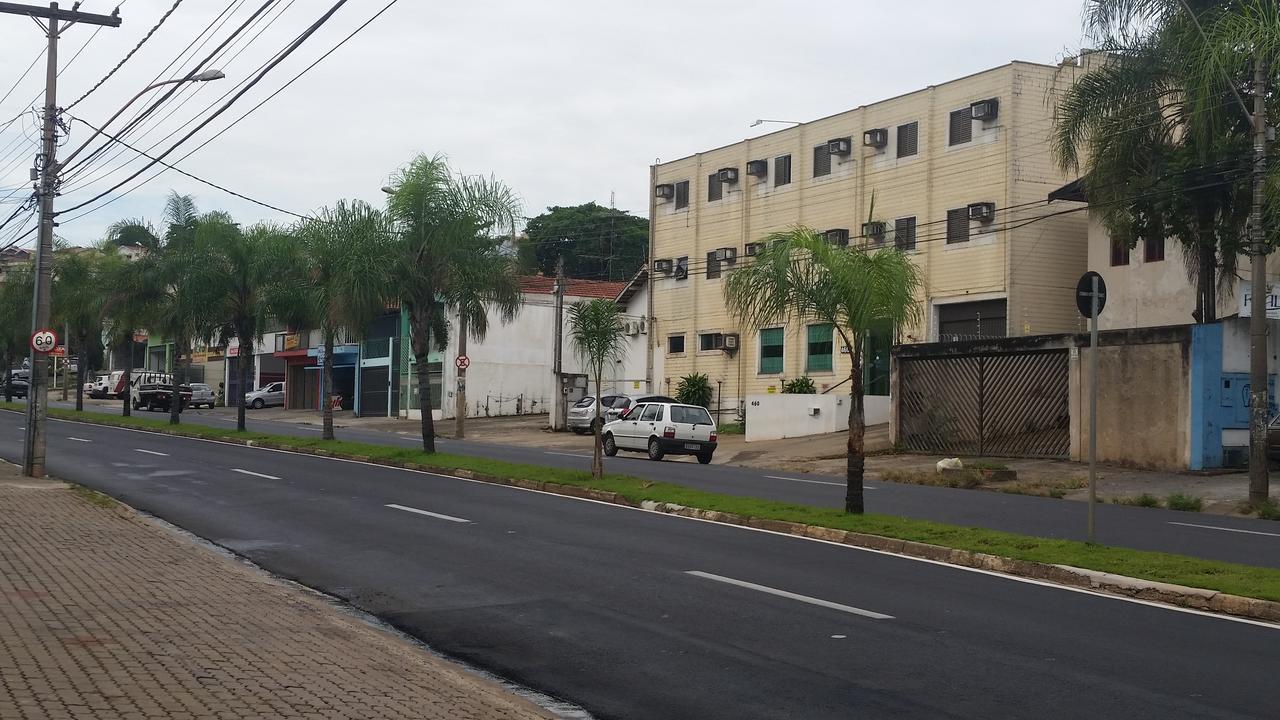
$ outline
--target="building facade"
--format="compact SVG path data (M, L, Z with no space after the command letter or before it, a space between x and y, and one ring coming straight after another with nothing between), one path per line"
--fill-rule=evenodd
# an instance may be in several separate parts
M808 375L821 392L847 386L849 355L830 327L795 318L768 328L742 328L726 311L722 284L737 264L749 262L752 246L770 233L802 224L824 233L832 243L898 248L908 253L923 278L920 324L873 333L866 344L867 392L888 395L889 348L894 341L907 343L1076 331L1080 327L1071 290L1087 264L1086 219L1081 212L1046 218L1046 196L1069 179L1053 163L1050 139L1056 98L1100 59L1088 54L1056 66L1016 62L849 111L652 167L652 243L655 332L649 338L666 369L654 382L672 389L689 372L705 373L739 403L747 394L778 392L784 380Z

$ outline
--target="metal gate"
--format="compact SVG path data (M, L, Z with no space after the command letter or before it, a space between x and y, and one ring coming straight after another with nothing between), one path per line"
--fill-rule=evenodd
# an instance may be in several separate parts
M1048 351L925 358L899 358L901 403L899 407L900 441L905 450L935 454L1065 458L1070 454L1068 353L1065 349Z

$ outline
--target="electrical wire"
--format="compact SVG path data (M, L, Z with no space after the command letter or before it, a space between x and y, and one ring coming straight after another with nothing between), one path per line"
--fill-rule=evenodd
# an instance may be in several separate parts
M96 83L69 105L65 106L65 110L70 110L96 91L108 80L150 39L181 4L184 0L175 0L171 6L132 49ZM101 26L97 29L101 30Z

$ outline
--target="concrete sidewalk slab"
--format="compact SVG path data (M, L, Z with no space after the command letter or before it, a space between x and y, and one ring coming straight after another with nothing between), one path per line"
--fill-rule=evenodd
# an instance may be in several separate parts
M327 602L323 597L280 581L96 493L58 483L20 478L12 466L0 464L0 719L124 718L344 718L535 719L555 716L493 682L435 656L401 636L377 628Z

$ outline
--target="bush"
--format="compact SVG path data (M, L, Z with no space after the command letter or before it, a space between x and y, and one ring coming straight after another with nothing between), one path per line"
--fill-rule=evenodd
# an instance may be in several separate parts
M1257 511L1259 519L1272 520L1280 520L1280 503L1273 499L1267 498L1261 505L1257 507Z
M782 394L816 394L816 387L812 379L806 376L802 376L789 381L784 380L782 384Z
M1168 496L1167 501L1168 508L1173 510L1197 512L1201 511L1203 503L1201 498L1187 495L1180 493L1175 493Z
M707 375L702 373L693 373L682 378L677 386L676 399L681 403L706 407L711 405L713 392Z
M1135 497L1130 497L1116 498L1113 503L1126 505L1155 508L1160 506L1160 500L1147 492Z

